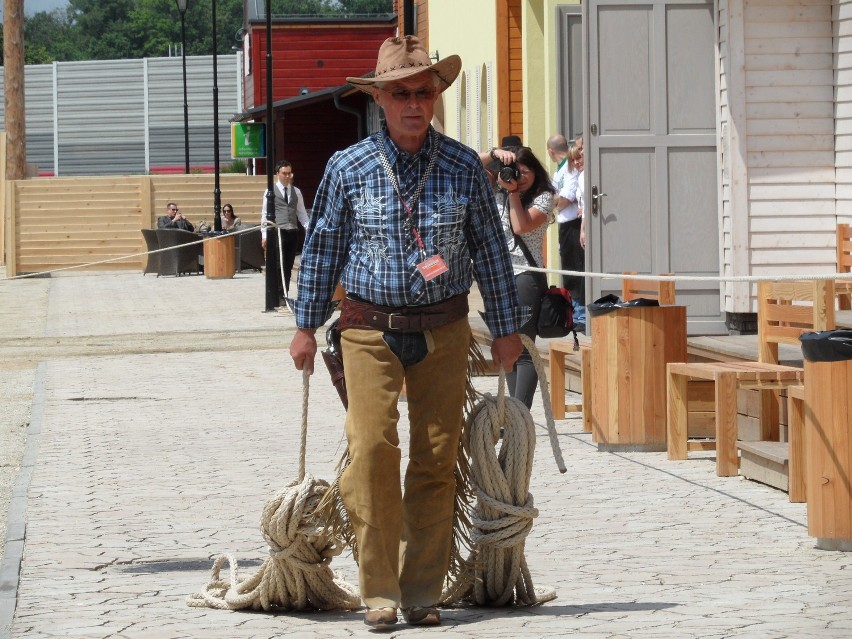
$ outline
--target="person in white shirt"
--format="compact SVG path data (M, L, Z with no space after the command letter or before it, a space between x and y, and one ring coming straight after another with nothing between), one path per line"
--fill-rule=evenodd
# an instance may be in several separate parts
M285 301L289 300L289 293L292 269L298 249L299 233L299 223L306 228L309 222L309 217L305 207L301 191L293 185L294 173L290 162L283 160L276 164L276 181L274 189L274 219L280 229L281 249L283 260L283 282L279 282L278 288ZM276 277L280 278L280 271L277 239L279 229L273 229L273 241L268 242L267 233L267 192L264 192L261 215L262 248L272 250L271 268L275 269Z
M557 162L557 170L554 174L552 184L557 193L555 200L558 226L560 260L562 270L585 271L585 252L580 243L579 238L582 221L578 195L580 171L575 160L582 152L582 137L578 136L574 145L570 147L564 135L556 134L547 139L547 150L552 161ZM586 317L584 281L583 277L563 275L563 287L570 291L573 304L573 318L579 332L585 332Z

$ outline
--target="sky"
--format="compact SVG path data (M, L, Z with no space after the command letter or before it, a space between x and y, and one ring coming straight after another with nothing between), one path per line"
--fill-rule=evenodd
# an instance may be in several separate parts
M67 6L67 0L24 0L24 12L27 16L44 11L51 11L57 8ZM3 15L3 3L0 3L0 19Z
M24 9L25 15L30 15L42 11L51 11L56 8L67 6L67 0L24 0Z

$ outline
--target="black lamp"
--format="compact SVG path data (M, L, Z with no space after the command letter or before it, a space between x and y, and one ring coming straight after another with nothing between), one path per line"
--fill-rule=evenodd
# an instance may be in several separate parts
M219 233L222 229L221 218L221 201L220 178L219 149L218 95L217 66L217 21L216 16L217 0L212 0L212 34L213 56L213 101L214 147L214 230Z
M182 74L183 82L183 102L184 124L185 167L185 173L190 174L189 144L188 119L187 80L185 46L186 42L185 25L185 16L188 4L188 0L175 0L180 15L181 29Z

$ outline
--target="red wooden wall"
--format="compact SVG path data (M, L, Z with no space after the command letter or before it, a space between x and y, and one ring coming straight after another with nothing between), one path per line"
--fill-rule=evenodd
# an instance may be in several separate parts
M273 96L275 101L299 95L303 87L311 92L345 84L346 76L359 76L374 71L377 53L382 42L396 33L396 20L382 24L337 23L307 24L274 24L272 29L273 71ZM252 25L251 40L252 75L245 79L245 109L266 104L266 30L260 25Z
M299 187L304 196L306 207L311 208L316 191L328 160L335 151L346 148L359 140L356 118L350 114L337 110L330 99L300 108L289 109L283 117L277 120L276 137L276 158L290 160L295 175L294 184ZM353 100L365 100L359 94L343 101L351 106Z

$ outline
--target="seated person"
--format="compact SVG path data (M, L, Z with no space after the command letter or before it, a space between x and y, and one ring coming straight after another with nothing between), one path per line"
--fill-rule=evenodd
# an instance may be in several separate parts
M239 229L241 223L241 219L235 216L233 208L230 203L226 203L222 208L222 231L231 231Z
M177 204L170 201L167 205L167 215L160 216L157 221L157 229L179 229L194 232L194 227L191 222L180 213Z

